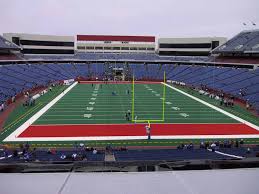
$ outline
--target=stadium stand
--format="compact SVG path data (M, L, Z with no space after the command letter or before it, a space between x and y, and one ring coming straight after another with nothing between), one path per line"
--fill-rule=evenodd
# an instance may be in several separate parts
M28 60L79 60L137 60L150 61L159 60L178 61L209 61L210 59L209 57L205 56L160 56L156 54L130 53L125 54L119 53L120 54L112 53L77 53L73 56L71 55L67 56L53 55L55 56L43 55L24 55L24 58Z
M249 31L244 31L240 33L228 41L224 44L218 47L211 52L214 53L250 53L259 52L259 30L251 30Z
M216 143L217 145L212 151L209 146L208 148L191 147L187 147L189 146L184 144L182 148L160 149L130 149L112 148L109 152L102 149L96 149L88 147L76 148L72 149L57 149L53 148L49 149L34 149L30 148L28 144L23 145L18 149L0 149L0 162L13 162L36 161L48 162L63 161L105 161L105 155L109 153L114 155L115 161L119 162L140 161L168 161L191 160L214 160L236 159L244 157L245 158L255 157L258 153L258 147L254 146L250 147L239 145L241 144L236 145L229 142L226 147L224 140L224 146L222 141L220 145ZM98 150L95 154L93 150Z
M163 80L163 71L167 71L167 79L181 82L198 87L198 86L205 85L209 88L220 90L222 90L227 93L243 99L254 105L259 110L259 103L258 99L259 93L259 70L252 70L227 67L179 65L175 65L141 64L130 64L128 66L132 75L133 72L137 80ZM0 68L1 77L0 80L0 100L5 101L9 98L21 92L26 89L30 89L37 86L46 86L52 82L78 78L78 77L82 77L86 79L97 77L102 80L105 76L105 65L100 63L86 64L63 63L59 64L51 63L47 64L4 65ZM125 67L125 64L116 64L116 67ZM243 95L239 94L242 89ZM111 67L115 67L115 65L111 65Z

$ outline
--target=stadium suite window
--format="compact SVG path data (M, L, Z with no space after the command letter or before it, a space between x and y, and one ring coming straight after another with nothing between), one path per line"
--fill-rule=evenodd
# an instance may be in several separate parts
M12 42L19 46L20 44L20 38L18 37L12 37Z
M86 50L93 50L95 48L93 47L86 47Z
M128 44L130 42L126 41L123 41L120 43L124 44Z
M111 41L104 41L105 44L111 43Z
M122 47L121 50L129 50L129 47Z
M120 47L113 47L112 50L121 50Z
M104 50L111 50L113 48L109 47L104 47Z
M23 45L29 45L44 46L66 46L70 47L74 46L74 42L70 42L60 41L62 42L54 41L48 41L32 40L20 40L20 44Z
M147 48L147 50L152 51L156 50L153 48Z
M140 48L137 50L147 50L147 48Z
M24 49L23 48L22 53L27 54L74 54L74 50L69 50L53 49Z
M161 48L211 48L211 43L194 43L184 44L186 43L180 44L175 44L171 43L173 44L167 43L162 43L158 46Z
M103 50L103 47L95 47L96 50Z
M131 47L130 50L137 50L137 48L135 47Z
M81 50L85 50L85 47L81 46L78 46L77 49Z

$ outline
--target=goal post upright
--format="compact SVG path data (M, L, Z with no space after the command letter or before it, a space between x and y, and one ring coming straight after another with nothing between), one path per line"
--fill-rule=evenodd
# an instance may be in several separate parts
M162 119L164 122L165 118L165 97L166 99L165 92L165 88L166 90L165 86L166 80L166 75L164 70L164 75L163 84L164 82L163 87L163 103L162 107L163 105L162 110Z
M134 88L135 90L134 85L134 78L135 80L134 75L133 73L132 87L132 121L134 121L134 107L135 109L134 101L135 93L133 92L135 92Z

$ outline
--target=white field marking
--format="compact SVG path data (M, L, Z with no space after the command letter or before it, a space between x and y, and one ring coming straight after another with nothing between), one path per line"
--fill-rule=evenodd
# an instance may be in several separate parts
M87 107L87 110L91 111L95 108L92 107Z
M95 90L94 92L93 90L93 93L97 93L99 92Z
M154 89L149 88L148 90L152 91Z
M243 159L245 157L235 155L229 154L223 152L217 151L214 152L221 155L222 155L231 157L239 159ZM212 149L207 149L207 150L212 152Z
M99 94L92 94L92 96L96 96L95 97Z
M90 105L94 105L96 103L94 102L89 102Z
M160 98L160 100L163 100L165 98Z
M156 91L152 91L152 93L156 93Z
M44 107L35 114L19 127L16 130L3 140L3 142L11 141L15 141L13 140L17 139L16 137L18 136L24 131L33 123L38 119L46 112L56 103L64 96L73 88L79 83L77 82L76 82L71 85L64 91L56 97Z
M96 98L90 98L90 100L96 100Z
M180 116L187 118L185 117L189 117L189 115L185 113L181 113L178 115L182 115Z
M160 96L160 94L155 94L155 96Z
M83 117L87 118L91 118L92 116L92 114L84 114Z
M141 139L146 140L148 136L97 136L95 137L31 137L27 138L23 137L15 138L14 141L18 142L22 142L31 141L29 142L36 141L74 141L93 140L136 140ZM155 140L162 139L217 139L222 138L220 139L239 138L237 139L244 138L259 138L259 135L184 135L170 136L172 135L166 136L152 136L151 134L151 139L157 139Z
M96 84L95 87L94 91L95 90L98 90L100 86L100 84Z
M180 108L179 107L171 107L173 110L180 110ZM198 109L197 111L193 111L193 112L200 112ZM207 111L203 111L203 112L207 112ZM190 111L188 111L189 113ZM209 112L209 111L208 112ZM214 112L214 111L213 111Z
M169 102L164 102L168 105L171 105L173 103Z
M168 87L172 89L189 97L209 107L223 114L227 115L227 116L232 118L233 119L245 124L259 131L259 126L256 126L256 125L249 122L243 119L228 112L219 108L204 101L185 92L181 91L181 90L174 87L168 84L161 82L161 84L165 84Z

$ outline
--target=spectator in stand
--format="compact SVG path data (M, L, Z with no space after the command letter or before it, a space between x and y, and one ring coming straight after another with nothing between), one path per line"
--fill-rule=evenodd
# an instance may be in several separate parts
M12 96L12 100L11 98L13 104L15 101L15 96Z
M73 153L71 157L73 158L71 159L75 161L76 159L77 161L77 154L75 153Z
M213 152L216 150L216 144L213 142L210 146Z
M223 106L224 100L221 96L220 101L220 105Z
M239 141L237 139L235 142L235 147L238 148L239 146Z
M66 155L64 154L63 154L59 157L63 160L66 159Z
M249 110L250 109L250 105L247 99L246 104L246 109Z
M97 148L96 150L94 147L93 152L94 155L98 153Z
M18 151L15 149L13 152L13 157L18 157Z
M242 138L240 141L240 145L243 145L244 144L244 140Z
M4 103L2 103L0 107L0 112L3 112L5 107Z
M194 147L193 143L190 143L187 147L187 149L193 149Z
M228 106L228 102L226 98L225 97L224 102L225 107L227 107Z
M200 148L204 149L205 147L205 145L204 141L201 141L200 144Z

